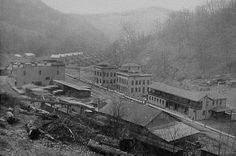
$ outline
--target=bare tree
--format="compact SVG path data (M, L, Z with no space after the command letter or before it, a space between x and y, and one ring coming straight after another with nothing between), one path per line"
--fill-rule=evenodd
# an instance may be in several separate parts
M112 123L114 128L114 135L115 137L119 137L119 133L120 133L122 127L121 126L120 121L119 123L120 119L122 119L125 115L125 109L123 101L119 98L113 98L112 105L111 109L110 110L111 115L115 118L114 119Z

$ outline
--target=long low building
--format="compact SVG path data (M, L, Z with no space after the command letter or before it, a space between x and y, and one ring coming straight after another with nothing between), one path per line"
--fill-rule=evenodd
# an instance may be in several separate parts
M157 82L153 82L148 88L148 102L152 104L156 105L162 108L165 108L177 111L185 115L194 120L200 120L209 118L215 110L220 107L226 107L226 98L220 94L215 92L196 92L182 89L167 85L163 83Z
M58 86L63 90L65 95L72 97L79 98L79 99L86 98L90 98L91 96L91 88L86 86L81 86L75 85L65 81L59 80L53 80L53 83Z

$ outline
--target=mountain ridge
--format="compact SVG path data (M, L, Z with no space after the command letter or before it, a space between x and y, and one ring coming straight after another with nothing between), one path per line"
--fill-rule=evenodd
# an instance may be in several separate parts
M1 17L0 24L2 31L1 40L2 42L1 51L5 51L13 53L34 52L39 55L50 53L58 53L58 51L68 52L75 51L86 51L90 52L101 51L109 44L109 42L102 32L99 31L86 21L83 16L79 16L75 17L63 13L46 5L43 1L39 0L33 0L35 1L27 0L1 0Z

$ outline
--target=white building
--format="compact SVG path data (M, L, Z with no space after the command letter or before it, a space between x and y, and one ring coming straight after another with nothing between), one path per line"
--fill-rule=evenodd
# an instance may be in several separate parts
M129 96L136 98L141 99L147 95L147 88L151 83L152 74L148 74L144 73L141 72L141 66L133 63L127 63L129 64L122 65L120 69L116 74L117 80L117 90L120 92L124 93Z
M15 80L15 84L17 88L19 88L26 84L33 83L33 84L42 85L44 86L49 84L52 80L65 80L65 64L61 62L54 60L45 60L45 61L34 63L14 63L9 66L8 69L10 69L10 76Z

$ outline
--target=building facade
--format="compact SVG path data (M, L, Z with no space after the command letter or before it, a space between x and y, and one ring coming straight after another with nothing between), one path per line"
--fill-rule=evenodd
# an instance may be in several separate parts
M94 68L94 74L93 79L94 83L98 84L107 88L115 89L116 87L116 75L117 67L108 65L106 64L102 64L100 65L96 65Z
M117 76L117 89L118 91L127 95L135 98L142 99L147 95L147 89L148 87L151 83L152 74L146 74L141 72L141 66L136 64L124 64L116 74Z
M14 63L10 65L10 76L15 80L15 84L17 88L19 88L26 84L32 83L38 85L43 85L41 86L49 85L49 83L53 80L65 80L65 64L59 61L53 60L45 60L45 61L34 63Z
M185 115L194 120L201 120L209 118L211 115L213 110L219 107L226 107L226 98L212 92L194 92L174 87L162 83L156 82L153 83L153 84L148 87L148 102L154 105L158 106L162 108L165 108L179 112Z

